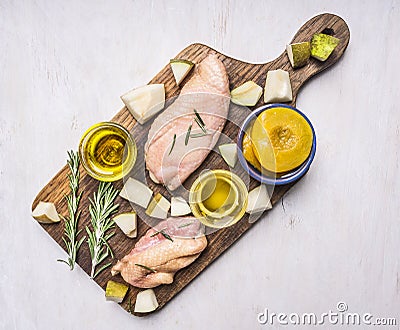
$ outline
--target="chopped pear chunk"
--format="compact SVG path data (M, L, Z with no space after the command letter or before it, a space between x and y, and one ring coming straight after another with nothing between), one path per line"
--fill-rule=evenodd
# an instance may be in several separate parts
M302 42L300 43L296 43L288 45L287 45L286 49L289 60L293 68L298 68L304 66L307 62L310 57L310 43L308 42Z
M179 86L180 84L185 78L194 66L194 65L195 64L190 61L181 59L171 59L170 61L170 65L177 85Z
M340 39L334 37L326 34L321 33L319 34L314 34L311 41L311 56L321 61L323 61L327 60L339 43Z
M151 180L155 183L159 184L160 183L159 181L151 171L149 171L149 176Z
M151 312L157 309L159 305L155 294L153 290L152 289L149 289L142 291L137 294L136 301L134 309L134 312L139 313L146 313Z
M251 214L261 212L265 210L271 209L272 207L269 195L266 186L263 184L260 185L249 192L248 197L248 202L246 210L246 212Z
M106 287L105 296L107 301L113 301L118 303L122 302L127 292L129 287L128 286L121 283L115 282L111 280L109 280Z
M54 204L50 202L46 202L40 201L33 211L32 213L32 217L36 219L39 222L48 224L60 222L60 218L58 214Z
M219 146L219 148L221 155L227 164L231 167L235 167L237 160L237 145L234 143L230 143L232 144L224 144Z
M244 106L253 106L257 103L260 98L262 94L262 87L261 87L252 81L248 81L236 88L231 91L231 101L236 104Z
M152 117L164 108L165 102L165 91L164 84L150 84L132 90L121 96L122 100L134 117L140 124L144 124L146 122Z
M150 201L153 193L151 189L143 183L137 180L129 177L119 195L123 198L128 200L146 209Z
M129 213L123 213L119 214L113 218L114 221L117 225L123 232L124 234L130 238L135 238L137 235L137 217L136 212L131 212Z
M177 196L179 197L172 197L171 200L171 216L175 217L178 216L182 216L190 214L191 212L190 206L188 204L185 200L184 198Z
M170 202L163 196L159 193L157 193L151 201L145 213L149 216L161 219L166 219L168 215L168 212L170 208Z
M287 102L292 101L293 97L292 96L292 91L291 84L288 72L280 69L276 70L268 71L266 81L264 96L264 103L283 102Z

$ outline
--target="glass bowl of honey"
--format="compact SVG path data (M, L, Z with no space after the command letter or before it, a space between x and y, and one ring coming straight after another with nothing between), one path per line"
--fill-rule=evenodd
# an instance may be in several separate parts
M137 153L137 149L135 141L128 131L122 126L113 122L101 122L90 127L84 134L81 139L79 147L79 156L82 164L87 173L92 177L100 181L117 181L130 172L136 161Z
M248 191L246 186L242 179L234 173L224 170L208 170L200 174L191 187L189 195L189 202L193 215L206 226L214 228L223 228L234 224L242 218L245 212L247 205Z

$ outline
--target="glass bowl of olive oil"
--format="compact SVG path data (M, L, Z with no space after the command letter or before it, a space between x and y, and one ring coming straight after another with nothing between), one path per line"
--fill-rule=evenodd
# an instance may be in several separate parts
M205 226L216 228L223 228L234 224L242 218L245 212L247 205L248 191L246 185L240 177L230 171L222 170L209 170L204 172L196 179L191 188L189 196L189 202L193 215L201 221Z
M136 143L128 131L122 126L113 122L101 122L90 127L84 134L81 139L79 147L79 156L82 164L89 175L98 180L107 182L119 180L132 169L136 161L137 153Z

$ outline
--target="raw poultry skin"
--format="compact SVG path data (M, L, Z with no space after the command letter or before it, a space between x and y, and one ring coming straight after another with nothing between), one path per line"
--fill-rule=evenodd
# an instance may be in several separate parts
M203 162L216 143L225 124L228 115L230 98L228 77L224 65L215 54L210 54L201 63L196 66L196 70L190 80L185 84L176 100L155 119L150 129L145 147L145 153L146 167L158 183L162 183L171 190L177 189ZM186 136L190 125L192 125L191 134L203 132L195 120L194 108L198 112L205 124L208 134L202 137L190 138L186 142ZM173 148L174 134L176 136Z
M192 217L183 217L181 218L170 218L161 222L153 228L149 229L146 233L135 245L134 249L114 266L111 271L112 275L120 273L125 281L134 286L142 288L152 288L162 284L169 284L173 282L174 275L178 270L187 266L193 262L207 246L207 239L201 232L202 225L198 220ZM173 242L160 233L156 233L162 230L171 237ZM148 267L156 272L153 272L136 264Z

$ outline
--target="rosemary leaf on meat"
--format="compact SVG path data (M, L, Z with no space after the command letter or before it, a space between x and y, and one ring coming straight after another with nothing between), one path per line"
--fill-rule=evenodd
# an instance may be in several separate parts
M156 270L155 270L151 268L141 264L135 263L135 265L143 268L154 273L156 273Z
M185 147L188 143L192 127L192 123L188 128L188 129L185 139Z
M203 132L199 133L195 133L190 135L190 138L196 138L203 137L207 135L208 135L208 133L206 134Z
M173 141L170 149L169 154L170 155L174 147L176 140L176 134L174 134L173 139Z
M107 241L116 233L109 231L114 228L114 221L111 220L111 215L117 211L119 205L114 205L114 201L117 196L119 191L112 186L111 182L99 182L98 191L93 194L93 200L89 198L90 201L89 210L91 218L91 222L92 230L86 225L86 231L88 235L88 242L92 265L90 275L93 280L98 274L111 265L111 263L105 264L96 271L96 269L109 255L113 258L113 253Z
M172 242L173 242L173 240L164 230L166 229L162 229L162 230L156 232L149 237L153 237L159 234L162 234L164 237Z
M67 163L71 172L68 176L70 190L70 194L65 196L67 203L68 213L67 217L60 215L64 222L64 234L62 238L66 246L68 255L66 260L60 259L56 260L65 263L70 267L70 270L73 270L76 262L76 257L79 249L85 238L85 236L78 241L77 237L80 234L81 230L77 230L79 220L81 213L78 209L82 194L82 192L78 193L80 176L79 167L79 158L78 153L71 150L72 151L68 151L68 158Z
M167 239L171 241L172 243L173 241L173 240L168 234L163 231L159 232Z
M191 221L193 222L190 222L183 224L177 227L179 228L183 228L191 225L195 222Z
M205 134L207 134L206 126L203 120L200 115L195 108L194 110L195 116L196 114L195 120L198 125L204 133Z
M194 111L194 112L196 116L199 121L201 126L205 127L205 123L204 122L199 114L195 108Z
M198 125L204 133L205 136L207 133L207 131L205 127L196 116L195 120Z
M157 231L151 235L149 236L152 237L153 237L161 233L161 231L162 231L167 228L163 228L165 229L161 229L160 231Z

